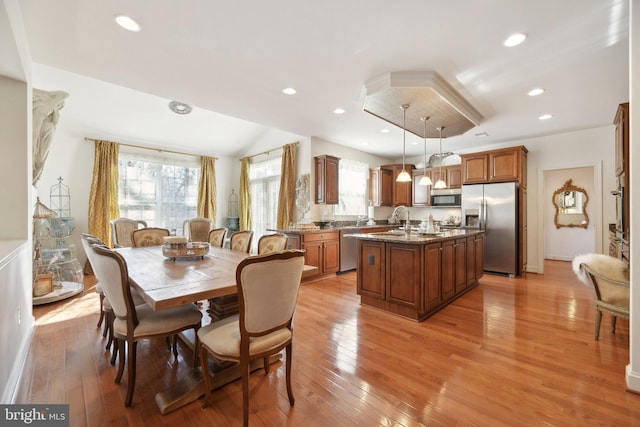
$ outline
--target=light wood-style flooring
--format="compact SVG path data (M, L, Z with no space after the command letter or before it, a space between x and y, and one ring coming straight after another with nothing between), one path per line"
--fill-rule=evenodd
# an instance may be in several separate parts
M529 274L526 279L485 275L478 286L421 324L358 305L355 272L302 285L295 320L293 367L293 383L296 402L292 409L287 402L283 362L277 362L267 377L261 369L250 376L250 425L257 426L529 426L640 425L640 395L625 391L625 367L629 360L629 322L620 318L615 335L610 332L610 316L604 316L600 340L595 342L593 291L576 280L568 262L546 261L544 275ZM70 403L71 426L131 425L176 426L241 426L241 386L238 381L215 391L212 407L202 410L199 400L168 415L160 415L153 395L183 377L190 370L191 351L181 344L177 362L167 350L163 340L144 342L138 345L138 375L132 408L125 408L126 374L121 385L114 384L115 367L110 364L101 330L97 329L98 299L88 275L86 292L70 300L34 308L37 326L16 403Z

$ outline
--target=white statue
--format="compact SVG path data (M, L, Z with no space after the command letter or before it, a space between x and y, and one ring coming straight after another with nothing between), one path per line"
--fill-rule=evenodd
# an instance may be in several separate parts
M59 119L59 110L64 107L64 101L70 95L63 91L55 91L49 92L33 88L33 113L32 117L33 131L32 137L33 139L33 185L35 186L40 179L49 150L54 131Z

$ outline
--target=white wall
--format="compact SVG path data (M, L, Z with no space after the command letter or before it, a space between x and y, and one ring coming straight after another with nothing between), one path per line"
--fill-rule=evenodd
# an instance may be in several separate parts
M595 252L595 240L596 228L593 220L595 207L591 198L595 192L593 167L586 167L582 168L574 168L545 171L544 176L543 217L544 223L544 237L544 246L543 250L545 259L550 259L570 261L578 254L591 253ZM572 185L583 188L589 198L586 207L585 211L590 220L587 228L577 227L566 227L556 228L554 220L555 212L555 207L552 202L554 192L563 186L568 179L572 179Z

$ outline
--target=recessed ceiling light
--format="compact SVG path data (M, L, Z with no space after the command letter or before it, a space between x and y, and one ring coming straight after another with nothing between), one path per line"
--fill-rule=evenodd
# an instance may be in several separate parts
M289 87L284 89L283 88L283 93L287 94L288 95L292 95L296 93L296 90L293 88Z
M386 129L382 129L381 132L384 133L385 133L385 134L390 132L390 130L385 128Z
M337 108L332 111L336 114L341 115L339 114L344 114L345 112L346 111L342 108Z
M176 101L173 101L169 103L169 108L174 112L178 114L188 114L192 111L192 107L190 105Z
M535 88L531 90L528 93L529 96L537 96L545 92L545 89L543 88Z
M369 144L368 142L362 142L361 145L366 146L370 145Z
M544 114L539 117L539 120L547 120L552 118L553 116L550 114Z
M418 142L417 141L413 141L412 143L411 141L411 145L418 145Z
M510 36L505 40L504 45L504 46L511 47L516 46L524 42L527 36L525 34L521 33L517 33Z
M129 31L136 32L142 31L141 30L141 28L139 24L132 18L128 16L124 15L119 15L115 17L115 21L123 28Z

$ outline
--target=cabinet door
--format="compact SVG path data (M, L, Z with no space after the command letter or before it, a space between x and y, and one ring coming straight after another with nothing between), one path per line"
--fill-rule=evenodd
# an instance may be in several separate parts
M462 170L461 165L456 165L452 166L447 166L447 176L446 181L449 188L461 188L462 184Z
M475 237L474 241L475 249L475 278L476 280L482 277L484 272L483 271L484 262L483 255L483 236L481 235Z
M315 200L316 204L338 204L339 195L338 178L339 170L339 158L331 156L323 155L314 158L315 168Z
M421 169L415 169L412 173L412 178L413 180L412 185L413 193L412 202L412 206L417 207L426 207L430 206L430 194L431 186L419 185L420 179L425 175L430 175L429 170Z
M439 180L441 179L446 182L448 187L447 178L447 173L446 168L442 168L442 170L439 169L441 168L432 168L434 169L430 169L430 176L433 183L434 184Z
M287 245L287 249L300 249L301 247L301 242L300 235L294 234L286 234L286 235L288 239Z
M472 236L467 238L466 243L466 281L468 287L476 283L476 251L475 238Z
M370 169L370 199L375 207L386 206L391 206L392 202L392 190L393 174L392 170L379 168Z
M392 206L412 206L412 182L397 182L396 180L398 176L402 170L402 166L400 165L394 167L393 172L393 188L392 195L393 199ZM413 165L405 165L405 168L410 175L413 169Z
M316 157L314 161L315 167L315 204L326 204L326 191L325 187L326 183L325 178L326 160L322 157Z
M489 182L511 181L518 180L520 176L520 149L505 149L503 150L496 150L489 153Z
M425 280L424 286L425 290L425 309L428 310L438 306L442 300L440 290L440 285L441 247L439 243L425 245L424 255L425 261L425 272L424 276Z
M422 301L422 291L421 259L422 247L419 245L414 245L387 243L386 246L387 267L386 276L386 301L409 307L416 310L421 311L423 306Z
M455 259L455 276L454 280L455 286L455 291L458 292L466 288L467 283L466 276L466 238L456 240L454 245Z
M454 248L455 241L449 240L442 242L440 250L441 250L441 290L442 300L445 301L451 298L455 295L455 255Z
M303 244L303 248L305 251L304 259L305 257L305 264L314 266L318 267L320 274L323 273L322 268L322 259L323 243L320 241L315 241L311 242L306 242Z
M386 260L385 242L369 241L358 239L358 253L359 255L357 263L357 290L358 294L373 297L384 300L386 296L385 292L386 290L385 284L386 272L385 270Z
M339 268L339 240L333 241L325 241L323 244L323 273L330 273L337 272Z
M466 154L461 156L462 184L484 183L488 181L488 156L484 153L479 154Z

